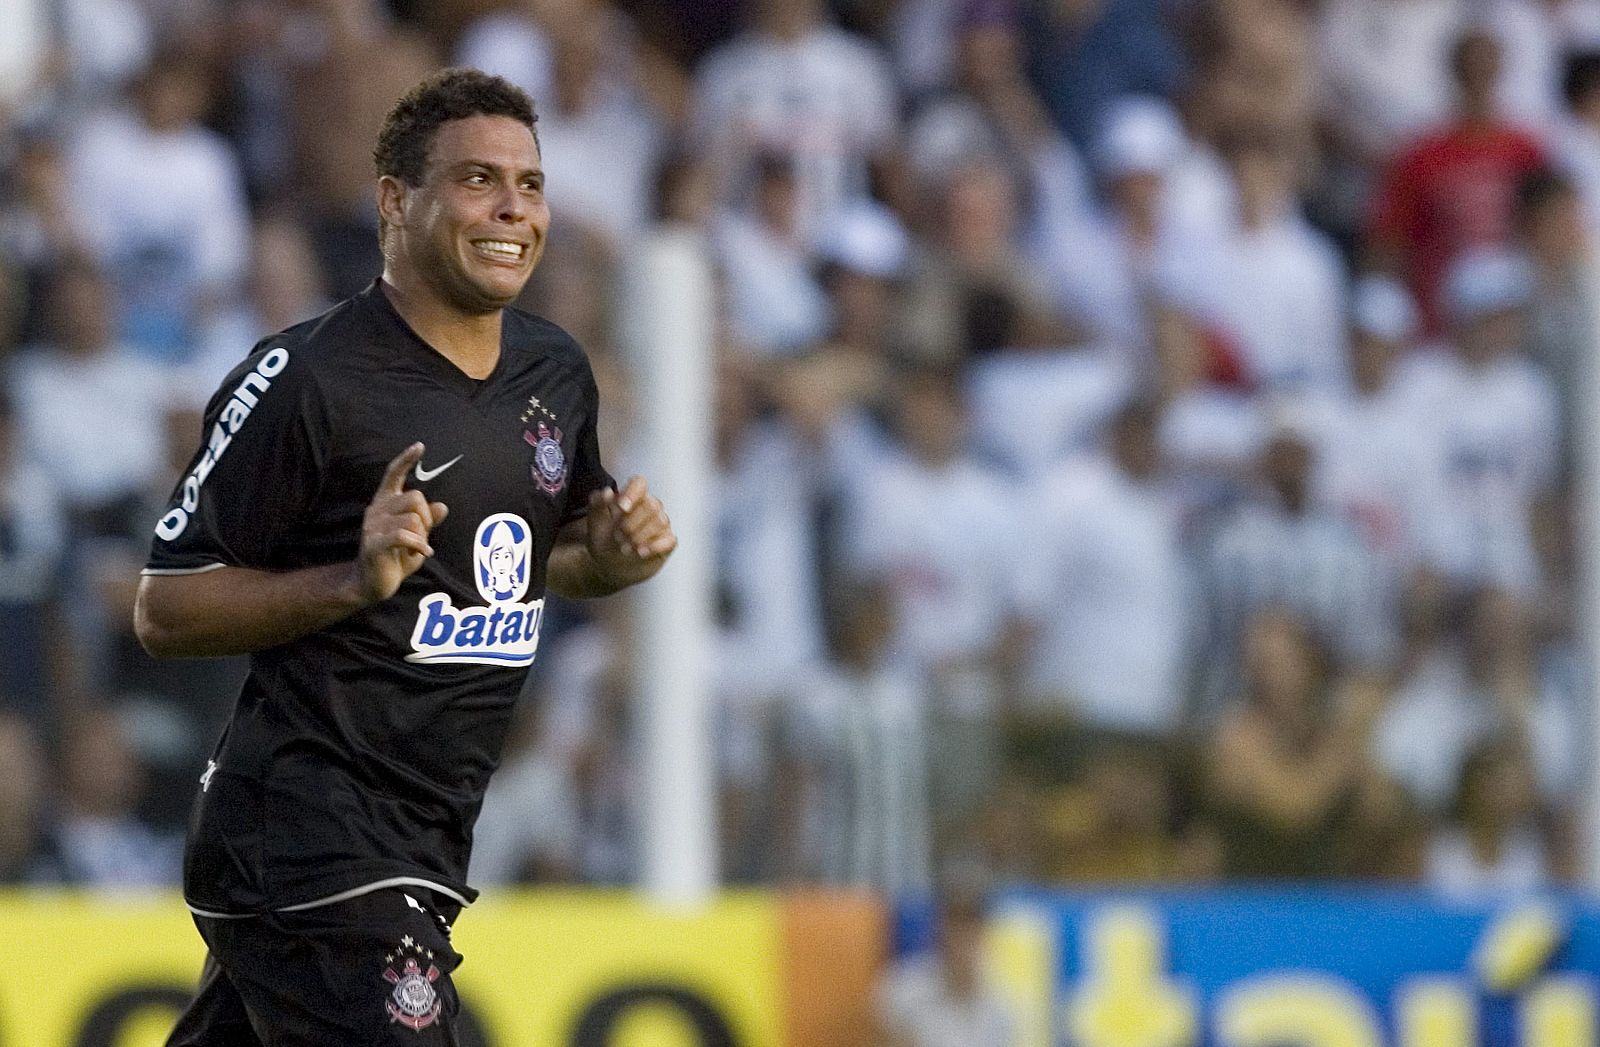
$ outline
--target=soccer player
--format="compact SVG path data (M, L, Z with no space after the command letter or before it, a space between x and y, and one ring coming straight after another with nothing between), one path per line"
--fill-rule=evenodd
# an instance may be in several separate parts
M596 446L596 385L581 349L556 326L510 307L541 256L549 221L532 101L508 82L473 70L446 70L420 83L391 110L375 150L383 277L326 314L261 341L210 401L202 444L158 526L136 606L138 636L157 657L251 653L251 671L202 782L185 860L185 897L209 951L198 994L168 1042L183 1047L457 1043L449 923L476 894L464 881L474 821L538 637L546 589L577 598L604 595L654 576L677 544L661 505L638 477L616 491Z

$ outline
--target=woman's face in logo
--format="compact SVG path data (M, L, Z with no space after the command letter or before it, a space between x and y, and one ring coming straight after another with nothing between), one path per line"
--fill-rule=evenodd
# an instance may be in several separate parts
M489 568L493 586L496 591L508 591L513 587L515 579L516 561L514 550L509 544L500 544L490 549L489 556Z

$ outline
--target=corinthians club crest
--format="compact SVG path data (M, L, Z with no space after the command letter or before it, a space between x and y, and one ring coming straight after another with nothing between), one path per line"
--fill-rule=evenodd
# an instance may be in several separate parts
M561 444L561 429L549 427L541 421L535 431L524 430L523 440L534 448L534 462L532 474L541 489L550 495L558 494L564 486L566 478L566 460Z
M397 953L386 957L390 964L383 972L383 978L394 986L385 1006L392 1020L418 1032L436 1023L440 1015L443 1004L433 984L442 974L431 961L424 971L415 956L405 956L397 971L395 961L409 951L432 958L432 954L407 935Z

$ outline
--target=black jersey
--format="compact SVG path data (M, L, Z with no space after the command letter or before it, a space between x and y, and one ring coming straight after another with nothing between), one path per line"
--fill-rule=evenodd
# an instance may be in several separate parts
M472 829L516 699L537 647L548 557L558 528L585 513L589 494L613 483L600 462L596 432L597 389L583 352L561 328L520 311L505 310L499 364L482 382L467 376L413 333L377 284L320 317L262 341L224 383L207 408L203 442L157 528L147 574L191 573L229 566L286 570L351 561L357 556L363 515L389 462L415 440L427 447L406 485L450 506L448 516L429 535L434 554L390 598L298 640L255 653L234 713L202 780L185 859L185 896L196 911L231 914L300 907L402 882L433 887L465 903L475 896L465 881Z

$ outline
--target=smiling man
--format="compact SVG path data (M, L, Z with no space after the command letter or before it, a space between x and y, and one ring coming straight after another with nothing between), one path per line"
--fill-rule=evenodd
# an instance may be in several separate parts
M465 881L472 828L522 681L536 654L546 589L577 597L601 596L652 577L677 544L663 509L638 477L617 492L598 455L595 382L581 349L554 324L510 308L541 256L549 223L532 102L511 83L472 70L445 70L417 86L391 111L375 151L385 272L367 290L316 318L261 341L210 401L201 445L158 526L136 609L137 634L153 655L180 657L249 652L252 668L201 784L185 861L185 897L209 950L199 992L168 1041L182 1047L325 1047L330 1044L455 1045L451 921L476 895Z

